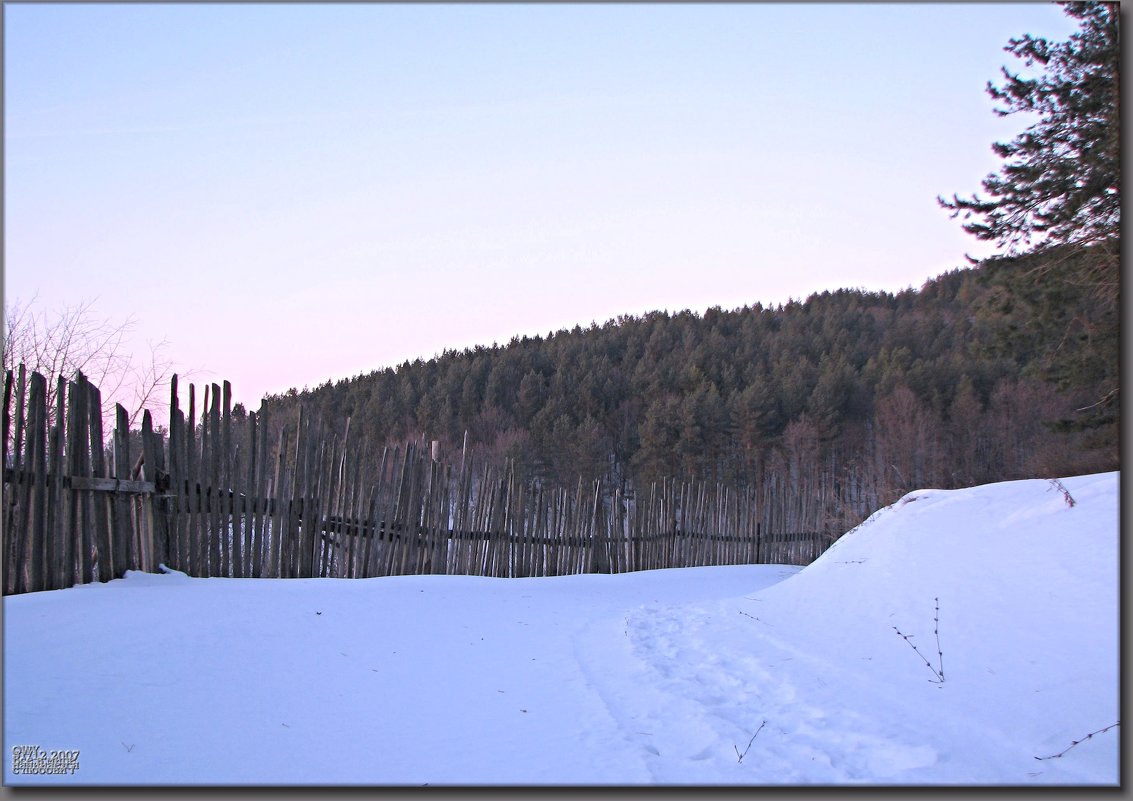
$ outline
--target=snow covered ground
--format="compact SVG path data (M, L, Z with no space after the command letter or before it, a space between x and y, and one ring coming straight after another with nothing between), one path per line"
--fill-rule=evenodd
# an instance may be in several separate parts
M4 778L7 785L482 785L1117 785L1119 781L1119 478L1115 473L1063 479L1074 506L1053 483L1037 479L954 491L919 490L871 517L807 568L760 565L524 579L431 576L344 580L236 580L130 573L122 581L4 598ZM13 748L78 752L78 768L61 776L15 774Z

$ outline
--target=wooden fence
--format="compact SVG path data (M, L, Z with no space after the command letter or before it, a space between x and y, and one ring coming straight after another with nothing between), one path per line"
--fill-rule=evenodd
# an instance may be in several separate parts
M457 460L437 459L424 442L373 451L351 438L349 420L342 438L301 412L296 426L282 428L275 443L268 442L266 421L255 414L233 418L230 385L206 387L198 421L195 387L189 386L189 409L180 409L176 376L172 379L168 437L155 432L149 411L143 414L141 432L130 435L126 411L119 405L108 447L103 440L100 391L82 376L57 382L54 407L48 410L45 378L22 369L6 374L4 390L3 583L5 594L61 588L120 577L128 570L156 571L162 565L195 576L258 577L355 577L431 573L517 577L746 563L809 564L831 541L820 534L766 532L754 492L699 482L662 481L627 497L581 481L574 488L544 487L518 480L512 468L477 463L470 452Z

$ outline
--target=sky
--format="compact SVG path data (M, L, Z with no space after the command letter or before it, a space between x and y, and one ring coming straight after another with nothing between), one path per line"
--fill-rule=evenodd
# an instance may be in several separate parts
M1015 481L953 491L917 490L868 518L808 566L746 565L513 579L439 575L343 579L234 579L131 572L113 582L4 597L4 784L9 785L523 785L535 787L588 785L901 786L970 793L970 787L1042 787L1117 786L1120 780L1119 473L1063 478L1060 489L1047 480ZM24 753L75 752L73 774L15 774L14 748Z
M232 381L235 398L254 410L265 394L318 385L441 353L653 311L772 305L843 287L898 291L995 251L966 235L935 198L972 192L1000 165L989 145L1015 137L1028 122L995 116L984 88L1002 66L1021 67L1002 47L1024 32L1063 40L1076 28L1051 3L859 4L16 4L4 4L4 304L32 301L46 313L89 301L100 318L136 321L131 345L142 362L155 342L193 382Z

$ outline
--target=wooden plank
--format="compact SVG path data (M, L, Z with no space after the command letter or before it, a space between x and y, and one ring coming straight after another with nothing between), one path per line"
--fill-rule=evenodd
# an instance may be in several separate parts
M591 573L598 572L600 563L604 572L608 572L608 560L605 555L605 537L603 536L600 543L597 529L598 513L601 507L601 485L600 480L595 480L592 501L588 509L589 513L585 521L584 534L588 547L584 549L584 570ZM599 551L603 551L601 561L599 557Z
M210 438L209 419L210 386L205 383L199 425L201 430L194 448L193 459L194 472L193 483L193 496L195 501L196 525L194 550L195 562L195 575L202 577L210 577L210 532L209 517L211 510L207 493L208 487L210 460L209 442Z
M572 574L578 574L586 572L590 527L588 519L590 509L589 502L589 490L580 476L574 509L575 525L575 532L572 544L573 549Z
M25 412L27 385L27 372L25 367L22 363L18 369L15 400L15 425L13 455L14 461L12 466L17 470L21 469L23 456L25 431L26 427Z
M457 482L456 506L454 512L454 525L458 532L466 532L472 524L473 514L473 489L474 461L465 447L462 453ZM463 575L473 575L474 546L470 537L461 537L456 544L456 563L453 569Z
M338 527L337 522L331 523L329 536L323 538L324 510L328 513L325 518L328 522L334 510L340 507L338 474L336 457L338 450L338 436L330 431L330 442L323 440L320 421L310 439L311 449L307 456L307 467L309 477L304 494L304 512L310 507L310 516L305 515L303 522L304 543L302 552L303 564L301 576L329 577L337 560L330 544L332 540L337 541Z
M220 549L220 575L230 577L234 575L232 564L238 550L235 521L232 514L234 454L231 439L231 386L229 381L223 380L221 387L221 395L218 413L219 426L217 430L219 437L216 457L218 462L217 482L215 486L220 502L218 510Z
M189 441L192 434L194 424L191 415L186 417L188 410L183 411L178 408L175 419L179 433L176 452L177 458L176 470L171 466L170 481L174 488L176 505L173 510L176 522L178 562L174 568L191 576L192 554L192 541L189 488L190 484L190 459L191 447ZM190 407L192 399L192 387L190 383ZM174 453L171 440L170 455Z
M10 519L12 496L8 483L4 481L0 486L0 514L3 520L3 527L0 531L2 538L2 563L3 567L0 571L0 589L5 595L9 593L12 584L7 571L13 565L12 553L12 538L14 531ZM5 464L8 462L11 421L11 408L14 379L13 370L6 370L4 384L1 428L3 441L1 454Z
M350 551L350 542L353 538L347 535L348 527L346 522L349 515L350 492L348 484L350 473L347 468L349 461L349 449L350 419L348 416L340 453L333 449L326 454L328 469L327 478L331 485L324 496L327 510L337 510L333 525L334 539L341 547L337 549L320 550L320 556L326 563L320 567L320 575L344 577L348 574L347 555ZM323 540L323 545L329 545L329 538Z
M129 495L155 494L156 490L155 484L147 480L123 480L110 477L73 477L63 473L61 477L62 485L67 488L84 491L118 493ZM23 469L18 472L11 469L4 469L3 474L5 484L22 484L34 480L33 470ZM54 478L57 471L50 469L46 474L49 480Z
M207 399L205 405L208 410L208 426L207 449L202 451L202 461L207 456L205 478L206 498L208 503L209 569L208 576L226 576L224 557L225 544L228 539L228 533L222 514L221 492L224 488L221 473L221 451L220 410L221 398L220 387L214 383L211 387L211 403ZM205 445L205 437L202 437L202 445Z
M618 557L615 572L619 573L626 572L633 569L631 561L632 557L632 548L629 540L632 517L630 511L630 499L626 497L625 490L618 486L615 507L617 526L616 532L618 539L617 551Z
M280 577L291 578L297 575L295 568L296 562L295 556L297 533L296 526L297 496L301 491L298 487L301 450L303 444L304 408L300 406L296 428L294 446L289 446L288 453L289 461L284 462L283 483L284 495L280 496L283 512L280 534Z
M416 569L417 574L433 573L434 553L434 534L432 530L431 499L435 469L435 463L430 459L427 441L423 438L421 444L421 458L418 463L420 491L413 516L418 524L419 557Z
M280 536L280 577L292 578L296 576L296 560L295 553L297 546L296 540L298 536L296 524L296 516L298 505L298 496L301 490L298 486L301 465L299 461L303 439L304 411L301 406L295 433L294 445L289 445L288 453L285 457L283 486L286 494L280 498L283 505L283 515Z
M375 556L380 545L378 533L380 523L378 515L379 484L369 484L362 513L365 517L365 523L362 530L363 536L359 543L358 566L357 578L368 578L375 575Z
M350 507L352 515L360 524L368 510L368 493L364 482L362 466L364 461L369 462L369 450L366 442L360 442L361 447L354 458L353 471L350 481ZM348 552L348 571L346 575L352 579L364 575L363 550L363 532L356 527L354 536L350 537Z
M535 546L535 557L532 567L532 576L548 576L548 552L547 545L549 510L547 494L541 486L537 491L536 498L536 527L533 534Z
M193 576L206 576L204 564L204 533L202 529L200 487L200 459L196 442L195 385L189 384L189 406L185 429L184 445L185 449L184 456L186 491L186 522L187 572Z
M381 518L385 526L386 552L383 556L382 562L381 575L394 575L401 560L400 548L402 544L397 527L396 510L404 468L404 455L400 446L395 446L393 450L388 484Z
M448 499L448 476L445 467L440 461L430 458L426 463L430 476L431 483L428 507L428 530L431 541L431 557L432 561L431 572L435 574L446 574L448 570L448 553L449 531L446 510Z
M213 430L210 416L211 384L205 383L203 390L200 418L200 432L197 449L198 453L196 464L197 471L196 480L198 508L198 531L200 560L198 566L198 574L203 577L210 577L214 575L213 548L213 524L212 517L213 509L211 493L212 483L212 448Z
M180 410L178 392L178 376L174 373L171 378L168 436L168 466L169 496L164 502L161 508L168 533L168 542L167 565L172 569L186 571L186 549L183 544L185 483L183 460L184 416Z
M457 550L457 559L453 568L465 576L478 576L478 559L476 542L468 533L476 527L477 511L476 477L479 466L467 449L461 451L460 466L457 478L457 493L453 515L453 528L458 531Z
M568 523L567 490L563 487L556 487L552 494L551 501L551 524L549 530L549 560L551 569L549 575L556 576L565 574L567 561L566 545L565 541Z
M28 518L30 522L26 590L32 592L45 589L46 531L47 492L46 467L46 441L47 409L46 382L43 376L37 372L32 374L30 384L28 418L28 450L33 477L29 490Z
M295 462L296 479L293 483L293 493L294 521L291 556L292 562L291 575L302 578L312 576L312 544L309 530L303 524L304 517L314 512L316 505L312 496L317 477L318 467L316 461L318 446L318 438L312 430L314 422L311 414L307 413L304 417L301 436L297 441L298 448L296 453Z
M247 420L248 441L249 445L247 455L247 470L244 482L245 493L247 497L241 509L241 515L243 522L243 531L241 569L240 575L244 577L258 577L258 571L254 571L255 551L259 541L255 538L256 523L258 519L257 506L257 498L261 497L257 480L258 451L257 438L257 416L255 412L249 412Z
M16 482L7 487L4 528L5 541L4 566L4 595L23 591L24 583L23 577L26 524L26 502L22 500L23 486L26 482L23 476L25 430L26 426L25 411L27 378L25 366L21 364L17 370L15 393L15 408L12 457L12 467L18 474Z
M409 516L408 509L412 483L413 451L411 443L406 443L401 459L398 483L394 496L393 514L388 518L400 536L396 541L395 556L390 572L393 576L407 574L410 555L415 548L415 543L410 541L412 533L407 525Z
M397 522L400 527L402 548L400 566L397 572L401 575L419 573L421 569L421 550L419 521L418 517L420 498L420 467L417 447L411 442L406 444L404 466L405 478L402 488L402 496L398 499Z
M285 504L284 484L286 473L284 469L284 452L287 445L287 430L285 426L280 429L273 476L267 490L268 496L274 498L274 506L272 512L270 534L267 553L268 557L265 574L270 577L279 577L283 575L281 562L283 513Z
M267 483L269 474L267 460L268 419L266 411L262 409L257 419L255 431L257 437L255 479L252 486L256 487L257 496L253 518L252 574L255 578L264 576L265 528L269 512L268 504L271 497Z
M11 515L14 510L13 504L14 500L12 492L6 480L0 486L0 515L2 515L3 527L0 531L2 539L2 569L0 569L0 589L6 596L12 588L12 580L9 576L9 569L13 566L12 541L14 531ZM11 369L5 371L2 414L1 422L3 443L0 453L6 465L9 453L10 430L12 425L11 408L15 377Z
M403 480L399 487L395 524L399 543L398 565L396 571L399 575L424 573L427 558L422 528L422 500L425 483L423 471L423 460L420 440L405 442L403 469Z
M389 456L389 448L382 447L382 459L378 460L374 483L370 484L369 493L368 517L369 521L369 535L365 540L363 557L360 558L363 563L363 578L379 576L378 569L382 559L381 552L383 547L382 538L383 533L381 512L382 500L382 493L385 486L385 474L386 460Z
M3 391L3 406L0 412L1 419L0 424L2 427L2 448L0 452L3 456L5 464L7 460L9 443L11 431L11 415L10 411L11 407L14 378L13 370L5 370L4 388Z
M353 458L344 460L344 514L339 529L345 542L343 552L344 561L336 575L348 578L356 577L358 570L356 562L360 551L360 534L359 529L361 514L358 508L360 491L359 486L359 466L364 457L356 444ZM344 456L346 447L344 442Z
M422 508L425 501L425 494L427 482L427 464L428 456L423 436L421 441L414 443L412 468L409 487L410 491L409 500L406 505L406 516L407 535L412 545L412 560L408 574L420 575L428 572L429 552L424 530Z
M438 565L438 526L434 516L438 477L437 464L431 457L427 441L422 443L421 477L422 481L422 489L419 507L420 511L422 554L421 573L438 573L441 569Z
M284 425L281 429L275 460L275 470L272 482L272 496L275 501L275 507L272 519L271 564L272 578L287 578L288 518L291 505L289 479L293 476L288 460L288 455L291 451L290 434L288 426Z
M260 429L261 417L255 412L249 412L247 422L248 444L245 486L246 500L243 512L245 523L243 534L243 577L257 578L261 576L262 557L259 550L262 540L258 530L259 523L262 518L261 506L264 495L261 484L262 463L259 442L264 437Z
M313 421L310 413L303 415L297 445L295 461L296 480L293 484L293 548L291 552L291 575L295 577L314 577L312 558L316 544L311 527L302 525L304 516L312 517L317 515L316 504L312 496L315 477L317 473L316 454L319 439L312 430Z
M210 577L219 576L219 547L217 515L215 466L214 457L217 434L212 415L212 407L219 404L217 396L213 391L215 385L206 383L204 389L201 418L200 455L198 480L202 528L202 554L203 576Z
M345 475L343 470L347 456L345 442L340 446L338 437L328 425L325 430L330 436L329 443L322 433L324 429L320 418L314 461L317 466L312 494L316 501L317 515L310 520L311 575L341 578L343 567L343 548L330 547L332 542L345 546L346 517L345 504ZM332 532L330 537L322 537L323 519L329 521L333 515ZM337 509L335 515L327 514Z
M95 548L94 557L98 572L98 581L103 582L124 575L124 568L119 570L117 563L125 554L115 555L114 533L111 526L112 497L84 490L85 502L90 504L91 515L90 519L93 523ZM103 426L103 412L100 389L88 380L87 384L89 437L88 441L90 465L89 477L109 477L110 469L105 452L106 443ZM124 545L117 550L124 551Z
M64 493L63 548L63 574L61 578L61 588L69 587L82 579L78 567L81 562L82 549L80 535L81 512L80 493L69 489ZM76 402L77 382L67 382L67 400L64 439L64 475L73 478L77 469L77 457L75 452L78 448L80 422L79 403Z
M75 434L71 446L71 476L90 477L89 384L80 372L70 390L71 406L75 414ZM89 494L78 490L74 494L76 511L76 525L74 531L78 544L76 556L77 580L81 583L91 583L94 579L93 567L94 531Z
M66 381L59 376L56 387L56 417L49 435L49 448L47 469L50 498L48 508L46 542L46 566L47 574L44 589L58 589L64 586L68 558L64 556L66 535L63 483L64 477L64 437Z
M379 529L380 525L379 508L383 488L386 481L386 471L388 448L383 446L375 483L371 487L368 508L370 524L370 536L365 538L364 551L362 558L362 577L370 577L378 575L378 566L380 559L380 550L383 546L379 538Z
M500 546L500 540L496 533L499 522L499 512L500 502L503 495L502 486L502 476L496 475L496 471L491 471L485 464L485 473L492 478L485 478L485 486L481 490L486 496L487 504L484 510L485 520L483 527L485 538L484 557L481 574L488 576L497 576L498 553Z
M130 504L127 498L119 493L103 502L109 507L113 573L114 577L123 577L127 570L136 567L138 561L134 546L133 528L130 518ZM115 478L119 480L130 480L131 466L129 443L129 421L125 408L116 403L116 425L112 434L113 452L112 470Z
M442 478L442 492L438 505L438 525L442 532L441 546L444 557L444 573L449 574L454 574L455 560L455 543L451 537L452 514L455 495L458 490L456 470L453 463L446 456L440 467Z
M333 453L337 444L337 436L332 434L328 426L326 433L331 435L329 441L324 434L324 427L321 418L312 417L310 435L308 439L307 472L308 477L303 501L304 505L302 560L301 577L313 577L327 575L324 571L332 566L329 557L324 564L322 551L324 544L320 530L320 524L324 509L334 502L337 489L335 481L336 474Z
M170 568L187 573L189 569L190 551L188 529L188 485L186 455L188 450L185 441L188 432L184 414L180 409L171 412L170 423L169 452L169 468L170 496L164 509L169 514L170 546Z
M159 564L168 563L168 539L167 518L158 507L154 498L146 498L142 509L149 519L149 529L151 533L150 556L143 569L149 571L157 570ZM152 417L148 409L143 412L141 432L145 475L156 485L158 473L164 473L163 448L160 438L153 430Z
M528 486L518 486L515 493L516 509L514 515L514 538L512 542L513 555L512 560L512 575L518 577L527 577L531 575L530 564L533 549L530 542L530 511L528 505Z

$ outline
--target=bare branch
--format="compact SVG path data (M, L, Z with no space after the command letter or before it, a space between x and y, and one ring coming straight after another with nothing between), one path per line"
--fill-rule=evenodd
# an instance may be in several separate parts
M102 391L104 418L112 420L116 402L129 408L131 428L138 422L144 408L164 407L162 391L174 367L166 353L168 341L149 342L149 358L137 367L129 348L130 338L138 324L133 314L122 321L96 316L93 300L85 300L64 307L53 315L36 308L34 299L26 303L17 300L5 308L4 370L13 370L19 365L48 377L48 424L55 425L57 378L73 379L80 371Z

